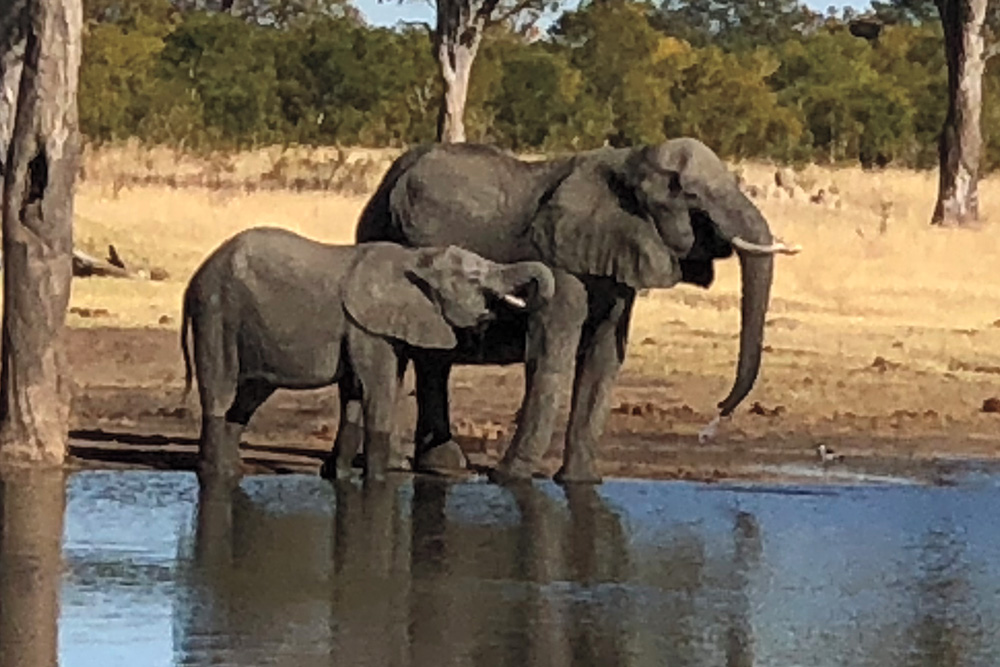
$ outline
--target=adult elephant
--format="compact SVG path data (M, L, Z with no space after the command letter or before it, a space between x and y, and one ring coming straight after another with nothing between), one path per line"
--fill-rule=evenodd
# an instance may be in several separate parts
M594 451L606 421L612 389L625 355L627 332L636 289L672 287L680 281L706 287L714 281L713 261L738 253L742 274L742 314L739 356L734 384L728 396L718 404L720 417L729 415L753 387L760 366L764 324L772 281L774 253L797 251L775 241L762 214L738 188L737 181L711 149L693 138L679 138L656 145L589 151L547 161L525 162L491 146L468 144L425 145L411 149L393 163L361 215L356 234L357 242L384 240L409 246L458 245L498 262L541 260L555 271L556 295L541 309L526 317L496 322L483 336L464 338L454 350L414 355L418 414L415 436L415 468L434 471L464 466L464 455L451 439L447 385L451 365L525 363L526 389L512 442L493 474L498 481L529 478L548 449L560 406L560 390L572 379L572 397L562 465L555 480L565 482L600 482Z

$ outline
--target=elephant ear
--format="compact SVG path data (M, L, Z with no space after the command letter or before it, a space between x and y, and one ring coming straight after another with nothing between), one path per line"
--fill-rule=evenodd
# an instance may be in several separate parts
M532 241L544 261L572 273L607 276L636 289L673 286L680 281L682 274L677 253L665 244L656 227L643 213L633 187L622 171L603 160L583 157L570 172L544 199L536 214L531 232ZM686 206L676 206L671 212L674 217L665 223L674 225L679 229L690 225Z
M372 334L395 338L415 347L439 349L451 349L457 345L457 338L432 296L412 270L419 258L424 257L424 253L391 243L376 242L359 245L360 252L349 273L343 292L343 303L348 315L358 326Z

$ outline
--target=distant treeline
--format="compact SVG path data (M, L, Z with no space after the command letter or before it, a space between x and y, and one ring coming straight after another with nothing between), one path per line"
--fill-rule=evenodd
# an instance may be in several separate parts
M874 42L851 34L846 16L819 16L791 2L736 3L755 7L759 15L741 19L720 32L718 20L705 20L694 4L669 0L662 6L626 0L600 0L563 14L546 37L531 42L510 31L495 30L486 40L475 63L466 116L469 140L491 142L520 151L559 151L657 140L678 135L696 135L726 157L924 167L937 166L937 138L946 110L946 72L940 25L932 17L887 26ZM239 18L226 12L185 9L166 0L90 0L81 75L80 110L82 130L91 142L133 138L197 149L236 148L278 143L396 146L434 139L440 84L428 34L420 27L389 29L365 26L347 6L300 9L280 20ZM1000 73L990 67L984 83L984 169L1000 165Z

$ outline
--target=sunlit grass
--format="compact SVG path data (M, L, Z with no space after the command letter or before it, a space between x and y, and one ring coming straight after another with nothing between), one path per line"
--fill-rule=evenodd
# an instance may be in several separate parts
M873 173L811 166L798 177L807 188L792 198L757 197L756 201L778 235L805 248L799 256L778 258L764 368L755 396L760 401L815 408L817 414L838 410L862 413L878 400L907 405L926 398L928 382L942 385L934 401L942 413L969 411L988 386L1000 386L1000 376L966 369L970 365L1000 365L1000 272L994 260L1000 255L1000 179L991 176L980 185L983 226L980 230L937 229L928 225L936 190L936 174L894 170ZM124 173L196 173L205 167L169 151L146 151L135 146L88 155L87 178L78 185L75 231L78 245L102 257L111 242L128 264L163 267L170 276L165 282L75 279L71 306L109 310L107 318L69 317L72 326L178 327L181 292L191 274L211 249L239 230L258 225L277 225L329 242L352 243L355 223L368 194L343 195L333 191L297 191L212 185L176 188L165 185L128 185ZM704 377L703 395L675 397L704 409L720 399L730 381L737 350L739 275L735 259L718 264L716 282L708 291L686 286L654 292L637 302L625 372L653 376L692 373ZM225 173L249 181L266 172L282 154L277 148L215 159L231 166ZM746 183L773 186L775 167L759 164L739 165ZM394 151L358 151L352 157L387 166ZM834 185L840 205L810 203L809 195ZM382 173L365 166L369 191ZM890 362L886 371L870 368L877 355ZM321 161L320 155L299 151L304 163Z

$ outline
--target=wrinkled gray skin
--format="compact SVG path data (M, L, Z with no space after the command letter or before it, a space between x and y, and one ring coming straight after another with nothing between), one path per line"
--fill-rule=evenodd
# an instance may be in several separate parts
M365 474L376 480L384 475L389 458L396 390L409 354L415 350L448 350L456 346L456 330L473 329L512 310L536 308L553 294L553 278L549 269L536 261L502 266L462 249L441 247L413 249L386 242L341 247L320 243L282 229L262 227L241 232L223 243L194 274L184 295L181 343L187 372L185 395L191 386L192 370L187 338L189 321L202 413L198 472L202 479L238 479L240 475L239 439L252 414L277 388L308 389L339 383L342 413L348 401L359 402L355 422L341 418L333 452L323 471L329 476L349 474L352 459L363 440Z
M361 215L356 241L388 240L415 247L454 244L500 262L539 260L555 270L556 296L541 309L503 326L492 326L481 339L465 340L452 352L416 356L418 423L415 435L417 469L462 464L461 452L450 438L447 384L451 364L526 364L526 392L510 447L492 475L498 481L530 478L550 444L560 406L560 389L573 387L562 465L556 481L599 482L594 451L605 424L612 389L624 358L630 317L637 289L668 288L682 281L708 288L714 279L713 261L734 254L734 237L760 245L772 245L772 234L760 211L740 192L734 177L711 150L695 139L682 138L651 146L591 151L542 162L523 162L493 147L465 144L421 146L396 159ZM721 417L730 414L752 388L760 367L764 323L772 280L773 255L738 250L742 273L742 316L739 357L733 389L719 405Z

